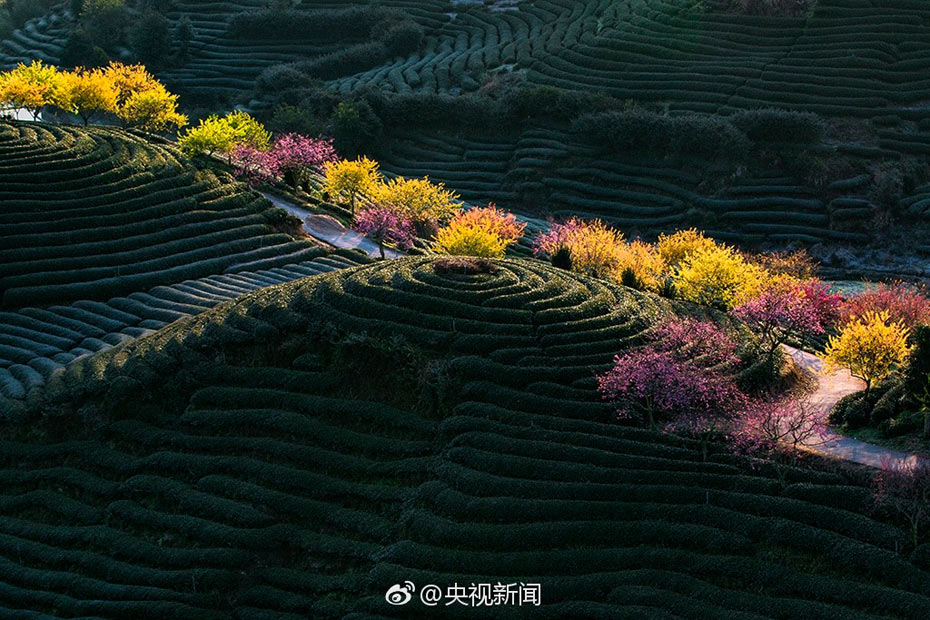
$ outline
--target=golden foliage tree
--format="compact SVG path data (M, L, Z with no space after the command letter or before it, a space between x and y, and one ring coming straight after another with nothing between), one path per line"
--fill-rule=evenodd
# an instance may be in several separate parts
M354 214L357 197L361 194L371 193L382 183L377 162L371 160L366 157L361 157L355 160L343 160L327 163L324 168L325 180L323 188L334 200L339 200L339 197L345 197L352 213Z
M546 255L551 259L561 252L567 252L570 260L569 267L572 271L598 277L606 277L615 273L620 260L620 248L624 240L621 232L609 227L603 222L597 219L588 221L573 217L564 222L553 224L550 229L536 238L534 245L534 253L538 256Z
M43 107L57 104L57 97L60 80L60 75L56 67L44 64L41 60L35 60L29 65L21 63L13 70L0 74L0 103L3 107L17 109L21 108L28 110L36 121Z
M133 93L117 111L117 116L128 126L138 127L150 131L159 131L182 127L188 123L187 117L177 111L178 96L170 93L160 84L154 88Z
M869 312L846 323L839 334L831 337L825 351L824 360L830 368L844 367L849 369L852 375L866 382L866 395L874 383L882 380L905 362L910 351L908 343L909 330L900 323L890 321L888 311Z
M677 231L671 234L660 234L656 244L656 249L662 261L670 267L678 266L689 256L700 250L708 250L716 245L714 241L695 229L691 228Z
M470 209L455 216L447 226L439 230L433 248L438 254L463 255L487 258L499 258L503 256L507 248L514 243L522 234L526 225L517 221L515 216L497 208L492 204L487 207Z
M165 86L151 75L142 64L128 65L112 61L102 72L115 91L116 97L115 113L125 126L133 126L152 131L159 131L174 127L179 128L187 124L187 117L177 111L178 97L167 90Z
M508 244L500 236L485 228L461 224L454 222L438 231L433 247L434 251L440 254L489 258L502 258Z
M85 126L94 115L104 112L116 112L117 90L113 84L106 76L104 71L98 69L90 70L78 69L72 72L64 72L60 74L57 96L57 104L61 109L81 117Z
M675 271L673 278L677 290L680 297L700 304L730 309L742 301L753 297L758 293L765 278L764 270L757 266L749 263L735 249L725 245L712 244L701 248L685 256Z
M416 222L433 222L438 223L448 221L461 211L461 204L456 193L445 188L444 184L431 182L428 178L418 179L395 178L386 182L377 184L374 188L372 199L376 202L394 210Z
M637 240L619 245L617 255L617 263L611 278L624 285L643 290L658 291L661 287L666 269L666 265L655 246Z

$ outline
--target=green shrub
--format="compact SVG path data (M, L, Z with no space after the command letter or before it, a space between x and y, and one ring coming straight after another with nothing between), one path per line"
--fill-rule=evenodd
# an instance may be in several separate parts
M863 393L858 392L846 396L839 400L831 411L829 418L829 422L834 425L845 425L851 429L860 428L867 425L870 421L871 409L869 402L865 399Z
M376 25L386 20L403 18L403 13L394 9L370 5L331 10L314 10L264 9L233 14L227 25L227 34L233 38L246 39L277 39L313 41L337 41L356 40L368 37Z
M381 120L374 112L369 104L364 99L339 103L332 117L332 133L336 150L345 157L353 157L368 152L380 143L383 126Z
M372 41L345 47L337 51L309 60L293 63L293 68L309 77L326 80L361 72L383 63L389 56L387 46L380 41Z
M379 37L385 46L388 56L405 56L418 50L422 43L424 35L423 28L418 24L410 20L402 20L389 26Z
M300 70L292 63L273 65L262 70L256 79L256 86L261 91L269 93L273 93L298 88L306 84L308 80L308 75L304 72Z
M137 58L147 64L157 66L165 63L171 50L171 33L169 23L166 17L160 13L150 10L141 17L132 28L129 34L130 45Z
M105 51L95 44L83 28L77 27L70 33L61 53L61 65L65 67L79 67L91 68L106 65L109 59Z
M745 156L749 148L749 142L745 135L725 119L714 116L691 114L679 116L668 116L637 109L626 112L610 112L583 114L572 123L572 130L580 137L590 143L613 152L642 151L670 156L689 155L710 159L731 160Z
M808 112L801 112L772 108L739 111L729 118L732 124L745 133L748 138L754 142L789 142L803 144L812 144L817 143L822 139L825 129L824 123L818 115Z

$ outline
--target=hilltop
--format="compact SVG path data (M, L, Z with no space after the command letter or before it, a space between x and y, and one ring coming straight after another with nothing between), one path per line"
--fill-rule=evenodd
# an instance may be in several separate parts
M10 494L2 516L7 547L18 555L0 597L6 605L48 613L114 618L215 617L266 618L407 617L426 608L388 607L383 592L393 583L539 582L544 602L533 617L878 617L923 618L930 609L930 576L894 551L906 545L905 533L866 515L867 492L836 475L792 468L783 486L769 469L756 470L716 448L704 460L700 442L618 424L592 388L593 374L659 319L694 308L522 259L493 261L491 273L450 273L435 259L407 258L327 274L263 289L171 325L150 335L74 363L49 390L48 419L26 435L7 428L1 477ZM485 617L511 617L520 610L489 607Z

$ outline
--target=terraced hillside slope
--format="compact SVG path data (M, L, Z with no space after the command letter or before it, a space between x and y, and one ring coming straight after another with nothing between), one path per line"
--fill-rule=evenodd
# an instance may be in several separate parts
M598 401L592 376L661 317L694 309L523 259L495 261L493 273L464 274L437 269L434 260L413 257L325 274L257 291L144 337L74 363L48 387L50 422L26 433L7 423L2 444L3 515L0 519L0 604L26 617L151 618L371 618L474 617L475 609L453 606L430 612L416 600L404 608L387 605L383 594L393 584L540 583L543 603L539 608L483 607L483 618L924 618L930 611L930 573L911 562L905 532L865 515L868 492L835 475L791 469L783 486L770 471L753 469L715 448L705 461L698 442L616 424L608 406Z
M346 94L365 86L401 93L412 91L454 92L478 90L486 73L524 71L531 83L604 91L621 98L666 102L673 108L703 112L774 105L798 107L830 115L869 117L892 112L926 115L927 65L930 60L930 27L922 0L888 0L877 4L866 0L818 0L807 12L773 17L709 10L713 2L545 0L483 3L441 0L388 0L377 5L401 10L426 29L426 40L420 51L331 79L332 87ZM339 42L327 41L329 33L306 31L301 41L275 32L253 37L233 36L226 25L234 15L267 7L265 0L233 0L225 2L176 1L168 15L173 22L185 16L191 19L195 36L189 63L164 74L180 87L208 91L250 91L260 71L274 64L325 55L340 48ZM4 45L4 64L35 56L35 49L53 58L57 50L47 42L59 38L63 14L36 21ZM295 8L309 10L339 9L353 3L301 0Z
M292 234L288 214L230 178L193 167L169 145L152 143L151 138L111 128L82 129L38 123L0 123L0 398L22 399L74 359L158 329L171 322L252 290L368 261L355 252L335 252Z
M470 2L445 0L368 2L297 1L284 13L262 0L180 1L165 13L172 27L188 19L194 30L187 56L157 72L188 103L213 110L239 104L270 118L281 102L312 107L328 97L351 103L370 100L385 129L382 144L368 137L361 148L383 160L386 171L411 175L429 174L475 203L491 201L540 216L570 212L602 217L624 228L649 235L681 226L697 226L724 238L756 243L889 244L912 253L930 251L926 196L930 150L930 82L924 70L930 61L930 12L922 0L821 0L797 3L803 9L778 15L753 15L733 9L739 2L566 0ZM390 114L392 99L433 95L505 97L512 88L553 87L576 93L601 93L623 102L673 115L697 113L727 117L740 110L774 107L817 113L828 122L824 142L779 152L782 145L765 144L737 162L679 161L667 153L599 152L573 134L570 122L543 118L542 103L518 121L492 116L469 124L443 108L437 114L449 122L436 128L421 113L399 120ZM52 14L32 21L0 45L0 66L35 58L56 61L75 21L64 7ZM355 9L386 12L423 30L417 48L393 54L379 47L381 34L347 27L343 37L317 23ZM880 238L888 229L909 231L909 244ZM288 15L305 16L307 28L287 28ZM328 96L306 93L318 79Z
M319 251L318 245L287 234L287 215L239 184L193 167L173 149L117 129L97 128L86 129L31 123L1 123L0 132L0 290L3 306L10 308L83 299L105 300L117 295L227 271L241 271L299 261Z

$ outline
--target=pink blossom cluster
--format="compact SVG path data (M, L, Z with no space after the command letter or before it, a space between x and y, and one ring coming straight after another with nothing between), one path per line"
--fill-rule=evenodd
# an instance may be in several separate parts
M404 250L411 249L416 239L416 233L414 225L411 219L400 214L395 210L383 207L373 207L357 213L353 228L357 231L369 237L378 242L382 258L384 257L384 243L389 242Z
M732 309L733 316L747 323L761 337L763 346L771 353L790 336L802 337L808 335L822 334L835 318L840 301L840 296L830 293L826 285L820 282L812 281L801 284L791 282L770 284L756 297Z
M861 293L846 300L841 307L842 323L862 317L868 312L879 313L886 310L889 314L889 320L893 322L900 322L906 327L912 328L920 324L930 322L930 300L914 287L902 282L898 282L890 284L881 284L875 287L871 287Z
M653 427L661 418L677 426L693 426L702 420L723 417L742 409L745 397L731 376L736 362L734 343L712 323L689 319L675 323L668 322L657 327L652 334L653 340L644 347L615 357L613 369L598 377L598 388L604 398L616 403L621 417L646 417ZM688 334L697 334L698 338L692 347Z
M235 176L253 185L274 182L287 172L304 167L318 167L327 162L338 160L338 156L332 145L332 139L314 138L294 133L288 133L276 138L268 150L262 151L249 146L239 145L230 154Z
M246 145L237 145L230 155L234 176L254 186L275 181L281 175L277 160L271 151L262 151Z
M687 361L707 367L722 365L736 365L739 361L736 355L737 343L715 324L709 321L702 321L692 318L687 318L675 321L666 321L656 326L651 333L654 348L672 353L678 361Z
M533 252L535 257L550 257L562 248L569 247L572 240L575 239L585 226L584 222L579 218L573 217L563 222L551 222L547 231L539 233L534 240L533 245Z

